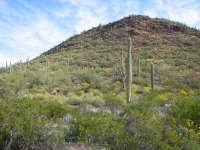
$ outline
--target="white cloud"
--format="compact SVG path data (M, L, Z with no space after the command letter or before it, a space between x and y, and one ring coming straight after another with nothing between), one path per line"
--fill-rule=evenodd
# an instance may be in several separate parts
M58 0L58 2L63 3L67 2L69 0Z
M54 10L53 13L59 18L61 18L66 17L70 15L71 11L71 10L67 8L64 10Z
M116 1L111 1L111 7L114 11L114 13L119 13L121 9L121 4L120 0L114 0Z
M60 0L58 1L65 2L69 2L74 5L79 7L82 6L94 6L100 1L98 0L83 0L85 1L81 0Z
M167 17L168 15L170 19L175 21L179 21L180 22L185 23L190 26L193 27L196 25L198 25L200 22L199 17L200 15L200 11L199 11L192 9L184 9L180 10L172 10L167 12Z
M166 0L167 4L177 6L175 7L180 7L187 6L195 2L197 0L181 0L183 1L177 0Z
M103 23L102 24L106 22L108 20L102 15L94 15L92 12L82 8L83 9L79 9L79 10L76 17L78 21L77 21L75 26L71 27L74 28L77 33L79 33L83 31L83 30L87 30L91 28L99 25L99 23Z
M126 0L125 5L125 14L123 15L127 16L133 14L139 14L140 10L139 1L137 0Z
M96 13L100 15L106 12L107 10L108 12L108 7L104 5L104 6L99 7L94 10L95 12Z
M199 20L200 13L200 9L199 11L200 6L200 2L199 2L195 0L185 0L181 1L177 0L153 0L154 4L151 4L153 7L143 10L143 14L147 15L151 17L155 17L168 18L173 21L177 21L182 23L186 23L188 25L192 27L197 26L199 29L200 27L200 18Z
M157 13L152 9L148 9L144 11L143 14L148 16L152 18L153 18L157 17Z
M8 49L14 51L19 56L15 57L14 55L14 60L11 61L14 62L21 56L21 58L19 59L33 58L38 55L54 46L58 44L65 39L72 33L65 31L64 31L51 21L43 17L40 17L33 22L34 23L27 25L29 26L16 25L13 27L8 27L6 31L5 30L1 37L1 34L0 37L2 39L4 39L0 42L7 46ZM9 56L9 57L13 57L13 56Z
M0 52L0 67L2 67L2 64L4 68L6 66L6 62L12 62L12 60L10 56L6 56L3 52Z

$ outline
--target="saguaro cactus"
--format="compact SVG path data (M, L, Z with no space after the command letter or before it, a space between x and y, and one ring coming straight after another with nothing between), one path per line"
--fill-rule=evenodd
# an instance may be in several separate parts
M22 60L20 60L20 70L22 70Z
M137 72L139 78L140 76L140 58L138 58L138 63Z
M132 63L131 48L131 38L129 38L128 41L128 50L126 62L126 92L127 90L126 94L126 98L128 104L129 103L131 99L131 92L132 76Z
M126 78L124 71L124 63L123 52L123 48L122 46L121 55L120 64L120 68L121 72L120 72L122 79L122 88L120 89L124 89L125 85L125 76Z
M49 62L50 61L46 60L45 67L47 70L49 67Z
M29 58L27 58L26 62L27 60L27 68L29 68Z
M155 65L151 64L151 90L154 90L154 66Z
M11 63L10 61L10 74L12 72Z

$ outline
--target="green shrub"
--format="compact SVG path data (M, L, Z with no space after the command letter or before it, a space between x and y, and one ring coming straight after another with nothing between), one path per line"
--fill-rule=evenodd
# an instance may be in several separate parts
M172 106L171 111L169 112L167 116L169 127L166 132L166 138L168 140L172 143L171 144L175 145L181 149L187 149L185 150L195 149L199 149L200 147L199 143L200 141L200 126L199 113L200 105L199 100L193 97L187 96L179 96L177 97L178 101L173 105ZM173 132L173 136L168 136L167 133L170 133L168 132ZM173 137L177 139L175 141Z
M0 106L2 111L0 111L0 149L45 149L45 148L49 149L52 145L53 142L54 144L53 148L57 149L59 145L63 143L63 134L64 130L59 126L58 118L63 116L66 112L67 108L66 105L60 104L58 102L52 101L47 102L36 100L38 99L31 99L21 98L19 99L0 99ZM53 126L54 123L57 123L57 126Z
M135 144L135 141L129 135L129 134L124 131L125 119L115 118L110 114L106 113L92 113L94 112L86 113L81 113L77 110L76 109L76 113L72 114L76 116L76 122L75 120L71 122L70 128L70 132L66 132L66 141L69 142L73 142L77 141L86 143L90 145L95 144L95 145L99 145L109 149L130 149L134 148Z
M89 68L87 69L83 69L85 70L79 69L75 71L74 70L74 74L79 82L81 83L85 82L90 84L92 86L99 83L101 81L101 77L97 74L96 73L95 71Z
M17 94L18 91L24 89L25 89L27 84L26 83L28 82L24 72L15 72L17 73L13 73L9 75L4 79L2 84L4 87L13 91Z

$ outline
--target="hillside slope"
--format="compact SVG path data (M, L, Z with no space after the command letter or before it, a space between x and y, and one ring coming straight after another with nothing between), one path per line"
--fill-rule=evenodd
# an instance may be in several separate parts
M120 20L106 25L102 25L83 32L70 38L44 53L38 57L25 63L20 62L0 69L0 149L79 149L116 149L163 150L200 149L200 112L200 31L180 23L164 19L155 18L151 18L147 16L141 16L131 15ZM125 62L128 46L127 39L132 38L132 66L133 78L131 86L131 103L126 103L126 88L123 88ZM151 67L153 63L154 67L154 78L151 76L152 72ZM154 79L155 86L153 90L151 84Z
M119 49L123 45L127 45L127 38L130 37L133 39L134 43L133 53L137 55L142 55L139 50L147 46L154 50L163 51L167 53L167 54L178 55L176 52L189 52L198 53L200 45L199 44L200 32L193 28L187 27L187 26L177 22L173 22L165 19L161 19L157 18L153 19L149 17L145 16L135 16L133 15L112 23L107 24L102 26L101 24L97 27L91 29L87 31L83 31L80 35L76 35L72 37L58 45L48 51L43 53L45 55L51 54L62 51L67 51L79 49L86 50L90 50L94 51L99 50L105 51L104 50L109 49L113 51Z

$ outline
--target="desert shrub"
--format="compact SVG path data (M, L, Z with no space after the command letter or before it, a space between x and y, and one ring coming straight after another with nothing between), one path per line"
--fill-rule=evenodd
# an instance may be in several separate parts
M67 104L72 105L79 105L83 102L81 97L77 96L74 92L69 92L66 96L67 98L65 100Z
M146 77L146 79L138 77L134 77L136 78L133 78L133 83L139 85L141 87L147 86L150 85L150 77L148 80Z
M53 146L56 150L63 142L63 134L64 130L59 124L58 118L64 115L67 109L66 105L60 104L56 101L52 101L46 102L35 99L17 98L19 99L1 99L0 107L4 111L0 111L0 140L0 149L48 149ZM54 123L57 123L57 126L53 126Z
M9 75L3 80L2 85L3 86L6 88L11 90L15 92L16 93L20 90L24 89L25 87L26 89L26 83L28 82L26 76L25 78L25 73L23 72L15 72L17 73L13 73Z
M181 149L188 149L186 150L193 149L198 149L200 148L199 144L200 138L200 127L199 114L200 104L198 99L193 97L187 96L182 96L182 95L177 97L178 101L173 105L172 106L171 111L168 113L167 118L169 122L169 126L167 129L166 134L166 138L171 144L175 146L175 145ZM174 134L173 135L168 135L169 131ZM176 140L173 139L176 138Z
M103 61L99 62L100 67L103 68L107 68L111 67L112 63L111 62L106 60L101 60Z
M114 114L121 112L126 105L126 103L125 99L122 98L118 96L112 95L114 94L108 93L110 94L105 95L105 106L108 106L111 112Z
M43 85L44 81L44 77L45 78L47 73L45 73L47 72L43 70L39 70L35 72L32 71L28 72L27 71L28 80L28 84L29 82L28 87L28 88L32 88Z
M194 97L185 96L183 95L184 96L180 96L178 97L178 101L173 107L173 111L171 112L171 116L172 115L177 118L181 118L178 120L176 121L179 121L181 123L185 122L184 119L189 119L195 122L196 123L200 124L199 115L200 104L198 99ZM185 92L183 91L181 92L185 94Z
M93 93L88 93L84 96L83 101L85 103L90 104L96 107L103 106L105 103L105 101L103 97L99 96L94 96Z
M184 60L180 59L176 61L175 64L177 66L181 66L186 64Z
M166 90L167 89L172 89L176 87L176 81L173 79L165 78L164 85Z
M101 81L101 77L97 74L96 74L95 70L89 68L87 69L81 70L83 69L79 69L75 71L74 70L74 75L75 75L78 81L79 82L81 83L86 82L90 84L92 86L96 84Z
M51 64L50 63L50 68L49 69L53 71L55 71L59 70L60 66L56 63L58 62L55 63L55 62Z
M130 149L134 148L135 144L134 139L131 138L128 133L124 131L125 120L120 118L114 118L111 114L105 113L92 113L94 112L86 113L82 112L81 114L78 110L76 110L76 114L74 113L76 117L76 121L71 122L70 128L70 132L66 132L66 138L65 138L67 142L75 141L77 142L78 141L86 143L90 145L94 144L97 145L103 146L109 149Z
M147 46L150 45L150 41L146 40L145 40L141 43L143 46Z
M84 63L82 59L78 59L74 61L73 61L72 65L75 65L81 67L85 64Z
M67 69L63 69L63 70L60 69L56 72L52 72L45 70L41 70L33 74L32 80L29 81L31 85L35 85L39 86L37 85L43 86L49 91L53 90L54 87L63 87L61 86L65 85L69 86L71 83L71 76L68 70Z

